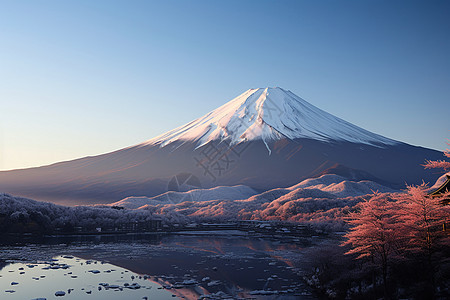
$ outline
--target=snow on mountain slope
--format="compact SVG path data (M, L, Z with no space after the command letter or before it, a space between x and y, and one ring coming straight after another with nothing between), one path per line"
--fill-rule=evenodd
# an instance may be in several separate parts
M372 181L365 180L361 181L350 181L343 177L336 175L330 174L328 175L323 175L317 178L306 179L298 184L289 188L292 189L314 189L329 193L337 197L344 197L359 196L363 195L370 194L376 191L381 192L397 192L394 190L379 184Z
M318 178L308 179L296 185L288 188L277 188L258 194L252 189L246 186L241 185L228 187L224 186L208 189L197 189L184 192L176 192L170 191L154 197L129 197L114 203L108 205L111 206L121 206L130 209L134 209L141 208L147 205L153 205L172 206L187 201L193 202L202 207L203 211L212 209L203 207L211 204L204 202L213 201L216 203L227 202L237 202L236 207L249 205L255 207L276 201L287 201L305 198L322 199L331 199L351 197L356 197L371 194L376 191L383 192L396 192L396 191L373 182L369 181L364 181L354 182L337 175L324 175Z
M333 184L337 184L343 181L347 180L347 179L341 176L332 174L328 174L315 178L311 178L304 180L297 184L291 187L290 188L290 189L303 188L313 187L318 188L324 187Z
M372 188L376 188L381 192L395 191L368 181L353 182L336 175L325 175L318 178L306 180L297 185L287 188L277 188L250 197L246 199L232 201L226 200L215 200L211 198L204 198L205 201L188 201L177 203L165 203L157 202L139 207L139 210L147 211L168 216L185 216L193 221L208 220L225 221L245 219L262 220L279 220L329 224L336 229L342 230L345 226L343 219L349 209L364 199L367 194L372 194ZM303 186L303 188L295 186Z
M345 141L380 146L397 144L398 142L370 132L332 115L314 106L291 92L278 88L266 88L250 89L219 108L191 122L152 139L141 145L159 145L163 147L176 141L187 142L195 142L198 148L213 140L226 141L233 145L244 141L259 140L264 141L270 153L268 142L285 138L293 139L298 138L308 138L323 141Z
M129 197L114 203L108 205L111 206L119 206L130 209L136 209L145 205L174 204L180 203L186 201L198 201L198 202L214 200L221 200L225 201L234 200L246 199L258 193L247 186L241 185L236 186L221 186L209 189L195 189L184 192L180 192L170 191L154 197Z
M322 191L330 193L338 197L352 197L365 195L374 193L375 192L395 192L391 189L370 181L362 181L356 182L348 181L344 181L336 184L331 184L321 189ZM313 186L308 188L314 188Z
M397 192L397 191L374 182L365 180L361 181L352 181L340 176L332 174L328 174L315 178L307 179L293 186L286 188L276 188L251 197L247 200L264 203L265 202L270 202L276 199L283 198L294 199L311 197L312 198L336 198L355 197L370 194L376 191L383 193L388 192Z

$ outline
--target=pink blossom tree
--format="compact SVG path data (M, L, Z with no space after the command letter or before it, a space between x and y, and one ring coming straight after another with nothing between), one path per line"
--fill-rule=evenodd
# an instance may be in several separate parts
M442 225L447 223L450 219L450 205L443 205L450 197L450 192L439 196L429 196L426 184L418 186L407 186L407 190L403 193L389 194L382 194L376 193L368 200L357 205L357 211L350 214L346 221L353 226L345 236L346 240L342 245L348 245L352 248L345 254L356 254L358 259L368 258L382 270L385 297L387 294L387 279L389 263L397 258L409 256L414 261L417 255L424 254L427 259L432 287L435 288L434 280L435 274L435 269L433 265L433 255L440 250L448 249L450 245L449 231L442 230ZM443 160L438 161L426 161L424 168L441 168L446 171L450 169L450 162ZM450 150L446 150L443 154L450 159Z
M449 231L445 231L445 225L450 219L450 206L443 204L445 199L449 197L450 193L432 197L427 194L427 185L423 184L419 186L408 186L407 193L397 195L397 200L402 209L399 210L401 223L398 225L403 226L406 238L405 250L409 256L413 261L421 257L425 263L425 273L429 281L430 293L434 294L436 289L436 276L441 263L448 259L445 254L438 255L440 252L444 251L450 247Z
M395 197L398 203L401 208L398 212L401 220L401 224L405 229L407 240L407 249L413 252L424 252L430 257L438 240L442 239L447 234L441 229L446 219L449 219L449 207L442 204L444 199L450 195L444 194L438 197L430 197L427 192L427 185L423 183L421 186L408 186L406 193L398 194Z
M443 171L447 171L450 170L450 162L443 160L432 161L430 160L426 160L424 165L423 166L427 169L436 168L440 168L445 170ZM450 158L450 149L446 149L448 150L444 151L444 156L448 158ZM450 146L450 144L448 143L446 144Z
M387 295L387 283L388 267L392 259L399 256L399 251L402 244L402 233L398 224L398 216L396 213L398 209L395 202L392 201L389 194L385 194L375 193L369 200L362 202L357 206L357 210L349 215L347 219L348 223L353 226L345 236L346 240L342 245L350 245L351 249L345 254L356 254L358 259L368 259L377 266L381 268L385 295Z
M434 247L437 241L445 241L449 247L450 239L448 235L445 231L445 226L450 220L450 207L449 203L450 196L450 192L443 194L439 197L434 196L430 198L427 194L427 186L423 184L417 187L408 186L407 191L407 196L400 198L407 211L403 218L410 231L410 245L416 250L420 249L425 250L430 258ZM446 171L450 170L450 162L443 160L432 161L427 160L424 165L425 169L440 168ZM443 152L445 157L450 158L450 148ZM443 231L436 231L435 228L443 225ZM450 142L446 144L450 146Z

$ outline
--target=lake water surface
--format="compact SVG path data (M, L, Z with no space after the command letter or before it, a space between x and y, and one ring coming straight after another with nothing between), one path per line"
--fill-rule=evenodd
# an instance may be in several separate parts
M288 241L251 237L241 232L225 231L209 233L192 233L188 235L132 235L49 238L37 241L32 239L26 242L4 241L0 248L0 299L138 299L238 299L242 298L265 299L315 299L302 280L302 250L311 246L305 241Z

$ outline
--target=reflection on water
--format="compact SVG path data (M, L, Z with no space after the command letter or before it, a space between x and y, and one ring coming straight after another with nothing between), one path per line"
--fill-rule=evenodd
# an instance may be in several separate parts
M65 257L57 257L49 262L27 263L14 263L6 265L0 272L0 281L1 299L32 299L41 298L52 299L59 295L69 299L141 299L145 297L155 299L172 299L172 293L158 288L158 285L148 279L127 270L107 263L102 263L95 261L89 261L74 257L67 256Z
M13 298L22 290L27 290L33 285L39 286L41 291L54 298L55 289L67 290L75 289L64 296L73 299L142 299L146 295L152 299L176 296L180 298L193 299L205 298L212 299L238 298L277 299L313 299L301 279L302 248L309 245L296 243L262 239L245 236L236 236L234 232L223 232L223 236L146 235L82 237L59 239L54 238L35 244L0 246L0 259L24 259L28 261L44 260L61 255L74 255L71 269L57 269L53 274L59 274L61 281L41 281L30 277L44 275L41 267L29 268L24 264L11 264L0 270L0 299L30 299L42 296L36 294ZM147 287L136 290L124 287L125 283L132 284L131 273L138 284ZM98 290L100 282L117 285L123 289ZM9 284L27 274L30 279L13 287ZM124 298L99 298L105 295L118 295ZM85 260L108 262L86 265ZM75 280L70 277L73 268L78 271ZM66 258L59 257L58 263L68 263ZM24 268L26 274L20 274L19 265ZM99 273L88 272L93 269L99 269ZM158 289L156 283L162 285L165 289ZM16 293L7 293L11 288ZM121 271L104 272L113 269ZM12 273L9 268L16 269ZM155 296L155 292L162 293Z

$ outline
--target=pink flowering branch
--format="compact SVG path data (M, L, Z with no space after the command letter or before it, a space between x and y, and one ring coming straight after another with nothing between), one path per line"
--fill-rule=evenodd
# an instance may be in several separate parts
M424 165L425 169L429 169L438 168L444 169L445 171L450 170L450 162L443 160L431 161L433 160L426 160ZM448 150L444 151L444 156L448 158L450 158L450 149L446 149ZM447 141L447 145L449 145L450 147L450 145Z

